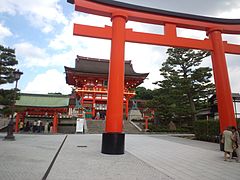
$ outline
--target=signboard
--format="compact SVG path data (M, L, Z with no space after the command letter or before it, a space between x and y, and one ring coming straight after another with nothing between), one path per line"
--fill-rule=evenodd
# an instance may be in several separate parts
M84 118L77 118L76 125L76 133L83 133L84 127Z

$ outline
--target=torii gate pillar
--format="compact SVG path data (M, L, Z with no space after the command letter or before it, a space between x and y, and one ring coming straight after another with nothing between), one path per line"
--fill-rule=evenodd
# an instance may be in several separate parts
M124 62L125 40L125 27L127 19L126 15L119 13L113 13L111 20L112 20L112 32L111 51L109 68L108 87L108 100L107 105L106 124L105 131L102 136L102 153L107 154L124 154L125 135L122 131L123 127L123 108L124 86Z
M210 39L212 42L213 50L211 55L212 59L212 63L214 75L216 90L216 94L218 103L218 108L220 123L220 132L222 133L226 127L231 126L235 126L236 128L236 121L234 116L234 112L232 98L229 80L228 76L228 72L226 63L224 45L222 40L221 31L220 29L210 29L207 34L209 35Z

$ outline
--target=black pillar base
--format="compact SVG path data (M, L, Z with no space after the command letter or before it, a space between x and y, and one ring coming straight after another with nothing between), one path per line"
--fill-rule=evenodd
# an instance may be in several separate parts
M119 155L124 154L125 135L124 133L103 133L102 136L102 148L101 152L104 154Z

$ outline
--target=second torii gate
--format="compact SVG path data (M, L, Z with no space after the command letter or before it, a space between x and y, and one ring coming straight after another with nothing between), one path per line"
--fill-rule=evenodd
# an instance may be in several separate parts
M76 5L74 10L102 16L110 17L112 22L112 27L107 26L103 27L98 27L76 24L74 24L74 35L91 37L111 40L111 50L108 85L108 94L106 124L105 131L102 138L102 153L109 154L124 154L125 137L123 132L123 112L124 62L125 42L131 42L167 46L205 50L211 51L214 76L215 81L221 132L228 126L236 126L236 120L235 120L232 100L225 55L225 53L240 54L240 45L227 43L222 40L222 33L229 34L240 34L240 19L221 19L173 12L150 8L109 0L67 0L71 3ZM164 25L164 35L139 32L135 32L131 29L126 29L125 26L128 20L151 24ZM178 37L176 31L177 27L182 28L205 31L209 38L202 40L188 38Z

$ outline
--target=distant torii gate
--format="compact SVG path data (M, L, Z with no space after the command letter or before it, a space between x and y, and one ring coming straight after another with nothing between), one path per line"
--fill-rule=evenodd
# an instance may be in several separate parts
M123 3L110 0L67 0L71 3L76 5L74 10L102 16L110 17L112 22L112 27L107 26L103 27L98 27L76 24L74 24L74 35L91 37L111 40L111 52L108 85L108 94L106 123L105 132L102 137L102 153L109 154L124 154L124 145L123 120L124 65L124 60L125 42L131 42L167 46L205 50L211 51L212 61L215 81L221 132L228 126L236 126L236 120L235 120L232 100L225 55L225 53L240 54L240 45L234 44L230 44L222 40L222 33L231 34L240 34L240 19L222 19L172 12ZM125 26L128 20L151 24L164 25L164 35L149 33L135 32L131 29L126 29ZM203 40L199 40L190 38L177 37L176 28L184 28L205 31L209 38Z

